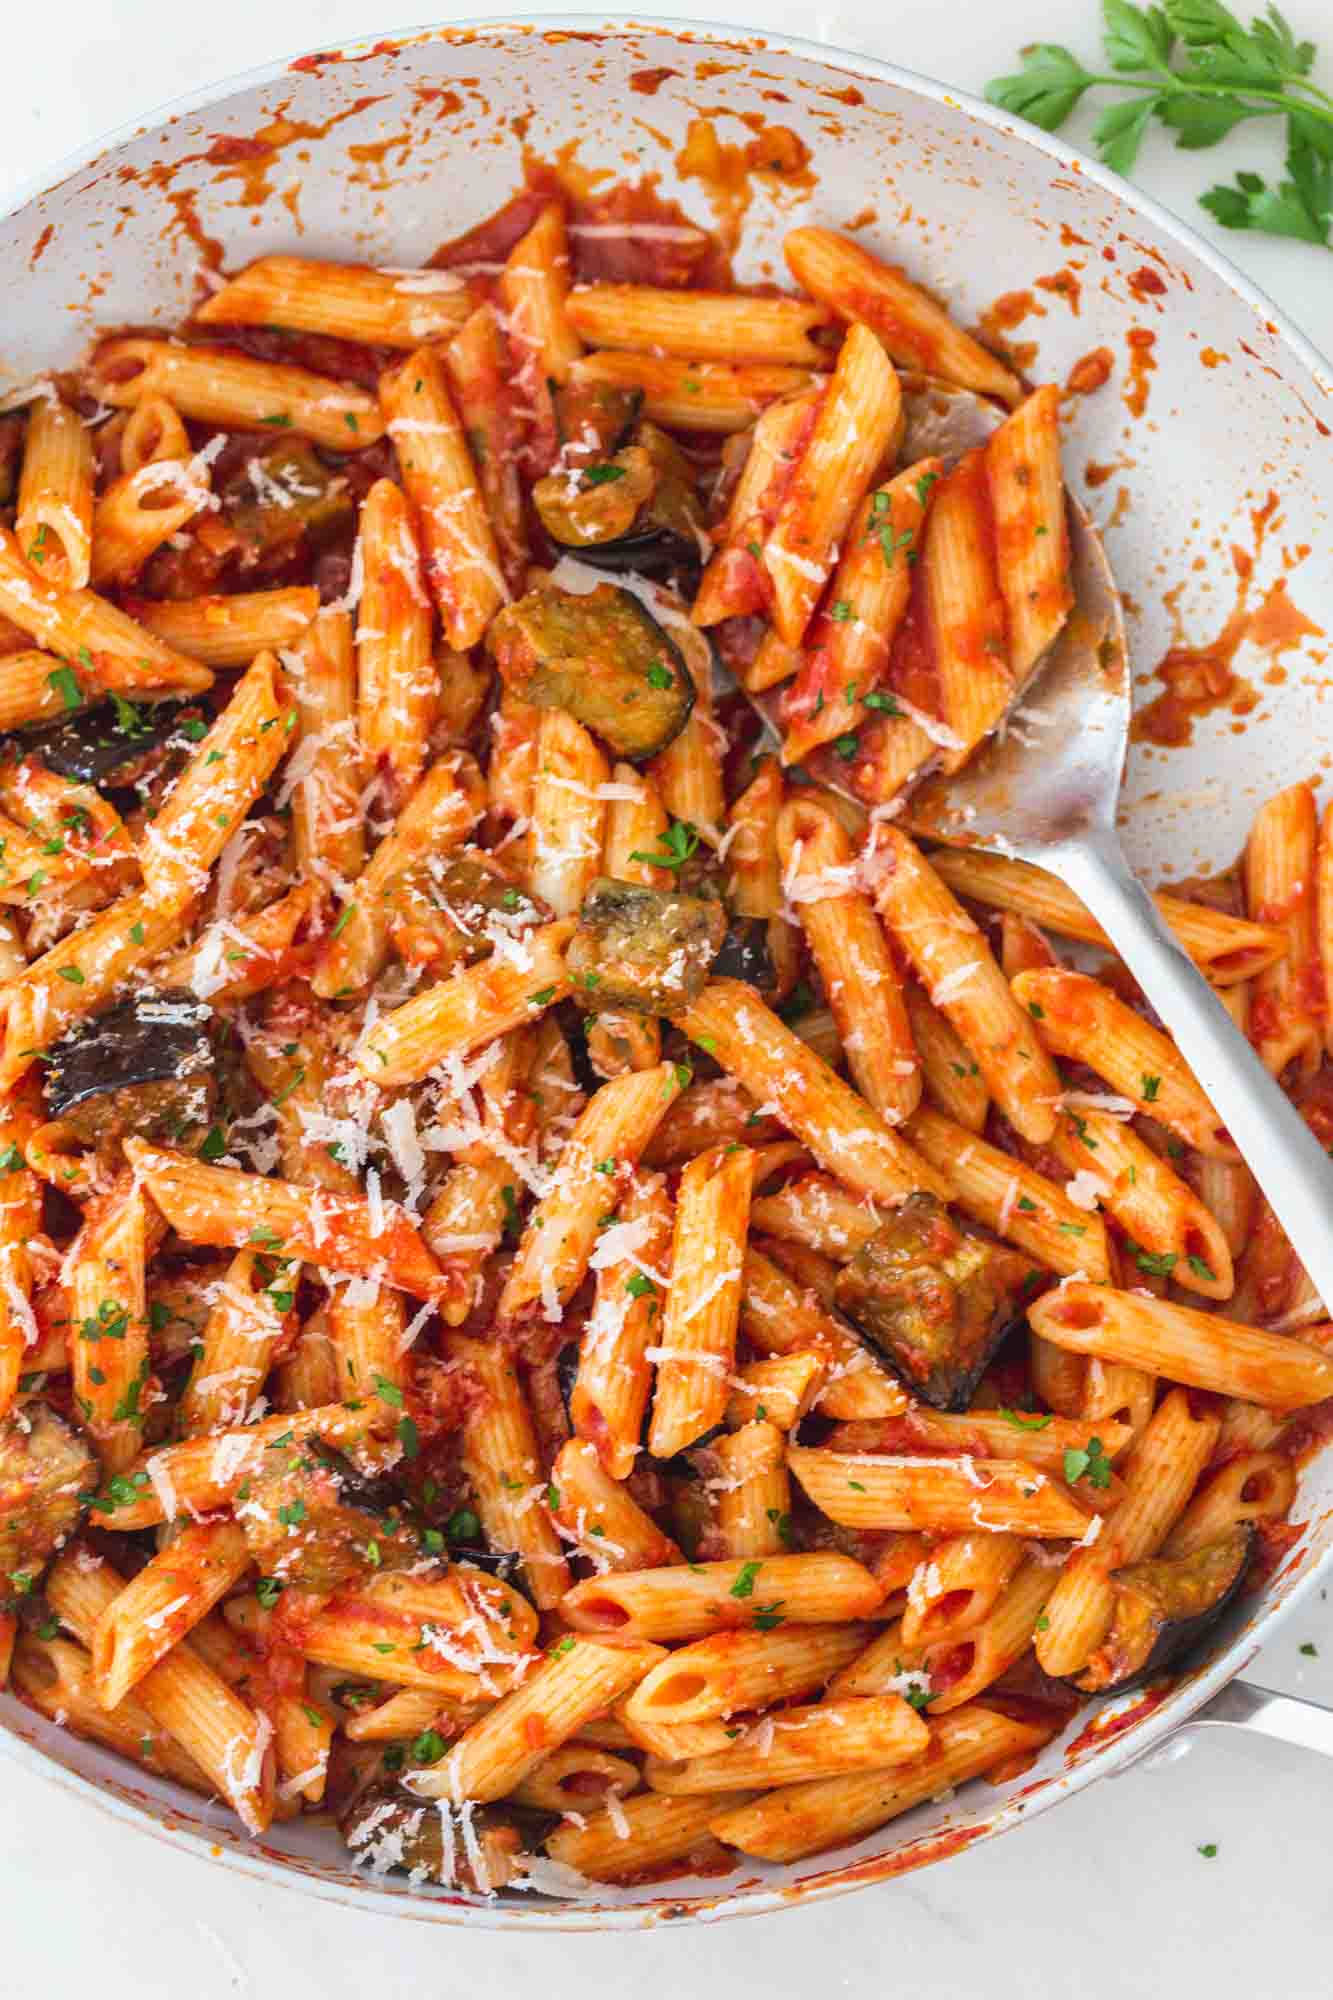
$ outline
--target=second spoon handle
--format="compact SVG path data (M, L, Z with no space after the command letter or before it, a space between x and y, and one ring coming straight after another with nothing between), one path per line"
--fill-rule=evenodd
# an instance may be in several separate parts
M1113 831L1092 829L1076 841L1031 855L1075 892L1103 928L1179 1048L1259 1184L1328 1311L1333 1305L1333 1161L1232 1021L1220 1001L1164 923L1151 899L1131 872Z

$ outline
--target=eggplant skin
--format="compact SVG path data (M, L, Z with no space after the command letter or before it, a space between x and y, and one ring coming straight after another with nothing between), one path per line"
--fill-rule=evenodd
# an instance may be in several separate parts
M684 727L696 700L693 682L675 642L629 591L601 584L588 594L575 594L545 583L501 611L488 629L486 645L504 682L514 695L542 709L561 709L602 738L617 755L638 764L666 749Z
M407 963L428 965L434 973L447 972L485 957L495 945L497 932L512 936L546 919L546 907L510 878L480 850L466 849L450 854L428 854L412 862L389 881L383 892L392 942Z
M178 700L136 703L127 701L98 703L61 722L2 739L4 754L35 755L49 770L72 781L100 786L126 783L142 761L174 736L191 705ZM201 719L203 712L194 706L193 714Z
M593 382L557 384L553 381L548 383L563 462L568 465L584 465L612 457L629 444L642 409L644 391Z
M501 1805L482 1808L475 1813L471 1828L479 1847L472 1853L447 1802L419 1798L405 1785L388 1780L363 1789L339 1819L339 1830L354 1859L376 1874L400 1868L414 1877L482 1894L502 1887L517 1870L518 1859L526 1850L524 1834L543 1838L554 1822L548 1817ZM475 1853L480 1851L483 1870L477 1871ZM445 1820L451 1821L446 1841Z
M45 1070L45 1097L49 1116L67 1122L80 1136L94 1142L114 1132L134 1131L144 1136L179 1133L185 1126L206 1122L212 1105L214 1057L209 1030L213 1011L188 992L163 991L138 993L80 1024L51 1048Z
M633 444L602 464L555 472L533 489L533 498L548 534L558 546L577 548L584 563L615 573L635 572L658 580L682 571L698 570L706 540L691 467L673 440L657 427L646 422L639 427Z
M1208 1634L1241 1588L1253 1548L1254 1524L1242 1521L1221 1536L1180 1557L1151 1559L1113 1572L1110 1579L1116 1597L1110 1633L1073 1684L1082 1692L1097 1693L1125 1689L1174 1665Z
M584 466L560 467L540 480L533 488L532 500L547 535L560 547L584 551L615 546L631 533L642 506L652 495L658 475L646 451L632 445L612 458Z
M762 995L773 995L777 992L778 976L770 948L768 919L732 916L721 948L712 968L712 976L737 979L751 986Z
M594 881L582 905L578 927L566 951L566 962L579 1003L594 1011L605 1005L650 1014L664 1014L689 1005L702 991L725 934L726 914L720 902L603 877Z
M374 1483L364 1483L341 1455L294 1445L289 1448L270 1448L250 1482L250 1492L240 1518L249 1547L263 1576L325 1594L368 1575L423 1566L432 1559L420 1531L403 1517L398 1503L383 1508Z
M76 1525L98 1477L95 1456L81 1438L44 1404L34 1402L13 1410L0 1424L0 1611L32 1592L43 1567Z
M838 1274L833 1301L923 1400L942 1411L967 1411L979 1379L1018 1315L1017 1299L1028 1265L1005 1247L961 1233L935 1195L913 1193Z

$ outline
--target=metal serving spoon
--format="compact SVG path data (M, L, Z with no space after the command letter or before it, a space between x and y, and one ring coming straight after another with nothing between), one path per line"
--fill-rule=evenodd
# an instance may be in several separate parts
M1115 827L1132 709L1123 608L1103 545L1083 508L1070 497L1069 508L1074 609L1055 645L1021 696L1020 705L1040 703L1039 741L1023 730L1002 731L956 775L926 779L913 793L906 815L912 830L948 843L986 849L1040 866L1071 888L1104 930L1182 1053L1262 1189L1327 1310L1333 1313L1333 1163L1163 921L1127 864ZM968 392L925 381L906 385L903 464L932 452L950 461L987 438L1003 418L993 406ZM818 779L848 791L832 759L818 755ZM775 719L771 696L756 702L770 727Z

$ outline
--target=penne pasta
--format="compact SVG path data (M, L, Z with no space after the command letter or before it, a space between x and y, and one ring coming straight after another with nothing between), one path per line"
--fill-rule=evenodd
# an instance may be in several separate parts
M427 746L438 703L439 685L432 654L432 613L408 501L392 480L376 481L361 506L360 530L363 582L356 629L357 734L372 771L386 776L394 798L405 799L419 780L426 764Z
M790 1469L816 1507L845 1526L867 1529L923 1530L957 1535L974 1528L1041 1539L1078 1538L1085 1531L1089 1517L1052 1478L1024 1464L1001 1459L929 1459L815 1450L793 1446L789 1453Z
M570 381L641 391L644 415L659 424L723 435L745 431L772 402L810 388L813 378L807 369L788 366L698 361L627 352L597 351L572 361L568 371Z
M575 286L565 303L570 324L589 346L724 362L741 361L818 365L822 356L809 334L828 322L823 307L789 297L749 297L737 294L660 289L647 286L598 284Z
M561 1605L561 1615L576 1632L613 1633L624 1639L661 1641L693 1638L737 1626L767 1632L779 1623L838 1624L874 1615L882 1595L879 1584L862 1565L843 1555L818 1553L779 1555L762 1560L726 1560L692 1565L687 1569L658 1569L582 1581L569 1590Z
M268 425L297 432L334 451L356 451L376 443L385 429L373 399L364 392L298 367L256 360L234 349L128 335L105 340L97 348L85 376L88 389L101 401L119 409L133 409L145 396L164 397L182 415L203 424L243 430Z
M1310 1074L1320 1065L1325 1031L1325 1005L1322 994L1317 923L1317 814L1311 786L1299 783L1267 800L1256 815L1244 857L1246 904L1251 921L1278 926L1286 941L1285 955L1253 977L1249 1031L1259 1055L1275 1076L1294 1063L1302 1074Z
M80 416L48 383L31 405L25 435L14 525L15 535L29 565L59 588L79 591L89 584L93 544L94 476L92 437Z
M721 1422L734 1361L755 1154L744 1147L720 1149L699 1155L683 1172L677 1195L670 1280L661 1319L660 1344L646 1353L657 1365L648 1447L653 1456L668 1460Z
M445 338L465 321L473 304L471 290L459 276L445 269L390 270L279 255L257 259L207 297L195 312L196 321L209 326L263 325L325 335L378 346L412 349L425 340Z

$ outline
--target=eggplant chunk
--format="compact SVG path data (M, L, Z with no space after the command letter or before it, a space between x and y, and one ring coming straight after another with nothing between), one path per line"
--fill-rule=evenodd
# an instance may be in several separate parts
M921 1193L910 1196L840 1272L835 1288L835 1302L923 1400L942 1410L966 1411L979 1378L1018 1313L1017 1298L1029 1265L1004 1247L961 1233L935 1195Z
M476 1844L466 1839L447 1802L417 1798L406 1785L388 1781L364 1789L339 1820L339 1830L354 1859L378 1874L397 1867L414 1877L478 1893L488 1893L505 1885L517 1871L516 1861L525 1851L523 1819L532 1819L534 1833L549 1832L551 1823L500 1805L477 1810L470 1827Z
M180 1137L191 1126L208 1123L214 1100L214 1059L209 1030L213 1010L187 992L149 992L133 996L76 1027L51 1048L45 1072L46 1105L50 1116L64 1121L83 1139L94 1144L130 1131L144 1137Z
M546 919L546 906L520 888L481 851L466 849L450 854L430 854L415 861L392 878L384 891L393 948L407 964L427 965L439 973L485 958L499 939L512 938Z
M556 426L564 465L582 465L611 458L630 442L643 405L643 391L606 384L574 382L550 385Z
M34 1403L13 1411L0 1424L0 1609L31 1592L43 1567L76 1525L82 1509L81 1495L96 1486L96 1460L85 1442L45 1405Z
M722 946L712 968L712 976L734 978L752 986L762 995L772 995L777 991L778 978L769 943L769 923L767 919L732 916Z
M621 542L631 531L643 505L651 498L658 479L652 459L642 448L631 446L610 459L595 461L582 466L561 466L536 483L532 492L532 500L546 532L557 545L582 551Z
M579 1001L593 1011L603 1006L620 1007L648 1014L664 1014L690 1004L703 989L726 930L726 912L718 901L650 888L610 878L597 878L584 901L577 929L567 949L566 960Z
M1094 1693L1123 1688L1168 1668L1199 1642L1214 1625L1241 1587L1253 1546L1254 1528L1249 1522L1236 1524L1225 1534L1182 1557L1152 1559L1114 1571L1110 1579L1116 1595L1111 1632L1074 1683L1081 1691Z
M131 784L144 760L174 736L190 705L176 700L137 703L122 699L89 707L66 720L4 739L5 750L18 756L33 754L51 771L73 781L98 786Z
M606 584L580 596L550 584L538 587L500 612L489 627L486 644L506 685L518 697L542 709L562 709L600 736L622 758L643 763L663 750L683 729L695 700L693 683L676 644L630 592Z
M423 1537L396 1506L383 1509L360 1504L368 1497L347 1462L308 1445L270 1446L260 1471L251 1478L249 1496L235 1510L262 1575L319 1592L333 1592L351 1580L391 1569L419 1568L431 1559Z
M250 457L223 494L224 515L242 547L242 561L250 566L282 555L305 536L317 548L351 525L355 509L345 476L328 471L310 444L294 439L270 447Z

